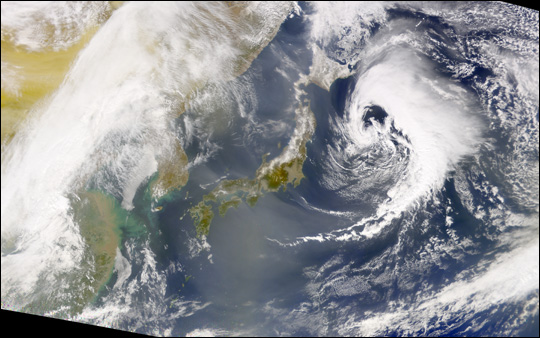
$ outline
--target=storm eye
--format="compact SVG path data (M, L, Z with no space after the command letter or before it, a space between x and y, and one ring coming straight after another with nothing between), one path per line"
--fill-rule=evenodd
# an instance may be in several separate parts
M364 122L364 126L367 127L371 126L373 123L373 121L376 121L380 124L384 124L385 120L388 115L385 110L381 107L376 105L372 105L365 108L363 118L362 118Z

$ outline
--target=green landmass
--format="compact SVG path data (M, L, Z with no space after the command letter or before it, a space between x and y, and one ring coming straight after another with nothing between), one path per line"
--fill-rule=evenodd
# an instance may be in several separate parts
M234 196L230 199L232 200L222 202L222 203L219 207L219 212L220 216L224 216L229 208L234 207L234 208L238 208L238 207L242 201L239 197L235 196Z
M198 205L190 209L190 214L192 218L197 224L197 235L202 237L202 235L206 236L208 235L211 222L214 216L211 206L207 204L202 200Z
M191 208L190 212L198 236L208 235L212 219L214 214L212 208L218 208L220 216L224 217L228 209L232 207L237 208L243 200L251 207L255 206L258 200L266 192L276 192L290 184L296 187L304 177L302 168L307 155L307 142L310 141L315 129L315 118L309 107L309 102L305 102L303 106L299 107L296 112L297 130L304 132L294 134L289 143L276 158L269 162L266 161L267 154L263 157L261 166L257 169L254 179L243 178L232 180L221 181L211 192L203 196L202 200L198 205Z
M178 140L177 140L171 153L166 155L158 161L158 173L156 178L150 181L150 188L152 196L157 199L174 190L179 189L187 183L189 176L188 169L187 171L188 159L186 154Z

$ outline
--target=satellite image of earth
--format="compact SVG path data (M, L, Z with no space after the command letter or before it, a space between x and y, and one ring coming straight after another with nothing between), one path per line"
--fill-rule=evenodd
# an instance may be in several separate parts
M3 1L1 7L1 309L157 336L539 336L539 11L501 2L49 2Z

